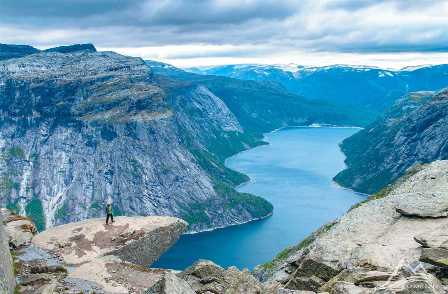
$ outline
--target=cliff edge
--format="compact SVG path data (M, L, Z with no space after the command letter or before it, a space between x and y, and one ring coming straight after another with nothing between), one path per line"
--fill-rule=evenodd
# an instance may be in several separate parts
M22 246L16 250L18 293L142 293L155 284L166 274L167 270L149 269L148 266L153 262L171 246L187 228L187 223L179 219L172 217L150 216L152 217L117 217L113 224L106 225L103 219L94 219L58 226L38 234L32 239L31 244Z

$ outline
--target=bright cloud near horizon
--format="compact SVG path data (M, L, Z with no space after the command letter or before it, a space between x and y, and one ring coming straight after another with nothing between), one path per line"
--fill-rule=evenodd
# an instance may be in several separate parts
M243 63L319 65L340 64L367 65L391 68L429 64L448 63L448 1L444 0L271 0L47 0L27 1L0 0L0 43L27 44L42 48L78 43L92 43L100 50L112 50L123 54L166 62L182 67Z

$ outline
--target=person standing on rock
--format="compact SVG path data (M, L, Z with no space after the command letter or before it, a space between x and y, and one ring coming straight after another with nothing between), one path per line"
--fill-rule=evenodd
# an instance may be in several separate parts
M109 202L106 206L106 224L107 226L110 218L111 220L111 222L114 223L113 214L113 210L111 202L110 204Z

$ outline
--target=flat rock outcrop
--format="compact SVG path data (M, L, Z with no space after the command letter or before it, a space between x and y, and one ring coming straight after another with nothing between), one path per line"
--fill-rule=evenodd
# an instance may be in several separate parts
M168 271L160 269L151 269L147 267L171 246L187 228L187 223L182 220L172 217L153 216L151 217L116 217L114 223L106 225L103 219L92 219L60 226L52 228L37 235L32 239L32 244L19 248L16 252L18 263L18 279L21 293L91 293L144 293L167 276Z
M333 293L373 293L368 289L388 289L394 293L442 293L445 269L448 265L447 235L446 230L448 223L444 208L448 203L448 161L436 161L430 164L411 171L394 185L353 208L334 224L326 226L291 252L288 258L276 264L275 270L257 268L256 274L268 280L281 282L286 288L299 290L326 291ZM413 292L409 290L417 284L423 285L422 292Z
M178 239L181 234L185 231L187 224L182 220L172 217L116 217L114 223L106 225L103 219L92 219L55 227L37 235L32 241L35 246L60 256L64 263L68 265L80 265L92 261L98 257L102 256L111 255L118 257L122 260L141 265L148 266L153 262Z

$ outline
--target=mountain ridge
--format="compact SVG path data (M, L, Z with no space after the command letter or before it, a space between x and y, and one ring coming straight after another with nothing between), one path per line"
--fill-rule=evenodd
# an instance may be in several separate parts
M400 100L381 118L356 134L344 140L341 145L341 149L346 155L346 161L347 168L335 176L335 181L344 186L366 193L374 193L386 186L405 173L407 169L415 165L428 163L435 160L448 158L448 143L446 135L448 131L448 88L439 92L418 92L409 94Z
M36 48L29 45L22 45L4 44L0 43L0 61L15 58L20 58L25 56L42 52L52 52L67 53L80 51L84 51L95 52L97 51L94 45L89 43L83 44L77 44L62 46L55 47L42 50Z
M413 69L390 70L375 67L363 66L337 65L318 67L308 67L298 66L295 70L285 69L281 66L272 65L247 65L241 64L210 67L204 69L194 68L189 70L198 74L223 76L247 80L273 82L282 85L286 90L312 100L317 100L348 108L352 113L360 112L365 118L361 123L366 125L374 121L397 100L408 93L416 91L429 90L440 90L448 85L448 64L443 64L420 67Z

